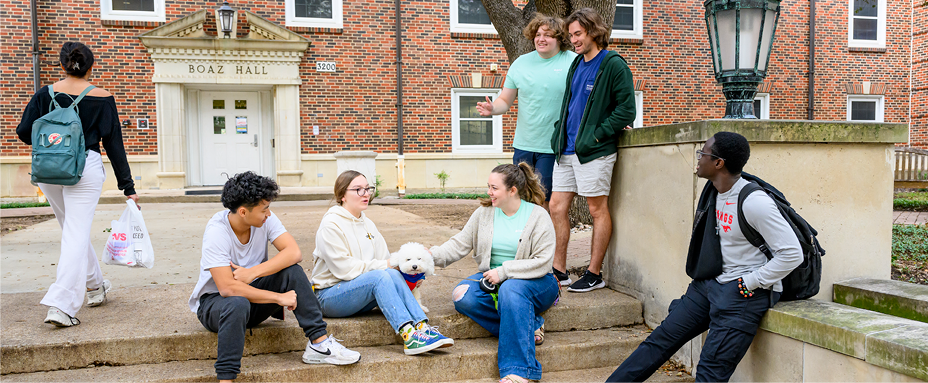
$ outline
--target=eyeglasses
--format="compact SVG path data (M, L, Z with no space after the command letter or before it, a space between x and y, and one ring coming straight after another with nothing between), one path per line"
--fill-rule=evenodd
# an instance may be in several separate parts
M372 187L365 188L347 189L353 191L354 191L358 194L356 195L362 196L366 194L364 193L368 193L373 194L375 191L375 187L371 186Z
M697 160L701 159L704 156L710 156L724 161L725 159L721 157L711 153L706 153L700 150L698 150L696 151L697 155Z

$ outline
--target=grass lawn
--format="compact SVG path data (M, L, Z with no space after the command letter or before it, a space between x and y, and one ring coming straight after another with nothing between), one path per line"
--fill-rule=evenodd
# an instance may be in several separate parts
M893 225L892 236L892 279L909 282L928 285L928 224L921 225Z
M928 191L911 192L905 192L895 193L893 203L894 210L911 211L928 211Z

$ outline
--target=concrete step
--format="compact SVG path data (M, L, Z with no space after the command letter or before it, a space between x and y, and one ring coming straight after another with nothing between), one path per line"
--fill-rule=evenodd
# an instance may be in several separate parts
M401 345L390 345L354 348L362 354L361 362L351 366L308 365L301 362L302 351L244 357L242 361L242 371L237 381L302 381L351 382L457 381L475 379L498 380L497 358L497 338L457 339L455 346L442 351L416 356L404 356ZM596 368L613 369L632 352L647 335L647 330L643 325L629 328L616 328L587 331L558 332L547 334L546 343L536 349L536 355L546 373L569 370L580 370ZM9 382L40 381L50 382L73 381L133 381L172 382L215 381L214 360L192 360L127 366L108 366L34 373L4 375L3 380Z
M39 304L43 292L3 294L0 300L0 326L3 330L0 340L0 374L21 373L85 367L89 365L133 365L216 358L216 334L205 330L187 306L187 299L194 286L190 284L116 288L108 294L108 304L99 307L82 309L78 315L83 324L68 328L58 328L42 323L47 309ZM641 303L628 296L605 288L583 294L566 293L554 307L545 313L546 331L550 334L574 330L589 330L642 324ZM429 317L433 325L438 325L443 333L457 340L490 337L489 333L471 320L455 311L448 294L456 280L449 278L429 278L436 288L423 291L423 301L431 310ZM362 316L340 319L326 319L329 333L343 340L347 347L366 347L401 344L379 311ZM292 313L287 313L285 321L270 319L258 326L246 337L245 355L281 353L304 350L306 340Z
M617 366L610 366L606 367L548 372L543 373L543 382L548 383L602 383L610 376ZM653 374L646 382L693 382L694 378L689 374L684 371L668 370L663 368ZM483 379L472 379L445 383L494 383L498 382L499 378L485 378Z
M928 286L893 280L883 280L862 278L839 282L834 284L834 302L899 317L928 323Z

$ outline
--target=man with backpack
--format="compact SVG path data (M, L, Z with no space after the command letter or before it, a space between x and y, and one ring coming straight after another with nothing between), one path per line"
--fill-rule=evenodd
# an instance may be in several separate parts
M607 382L638 382L646 380L684 344L708 330L695 375L695 381L727 382L752 342L762 317L780 298L783 287L781 281L803 262L803 252L796 233L775 202L766 192L754 192L739 200L740 192L751 183L742 176L742 169L750 156L750 147L744 136L730 132L719 132L707 140L702 150L697 151L697 176L709 180L699 198L685 271L693 280L682 297L671 302L667 317L609 378ZM764 238L766 252L752 244L741 231L749 226ZM764 253L769 252L772 256L770 260Z

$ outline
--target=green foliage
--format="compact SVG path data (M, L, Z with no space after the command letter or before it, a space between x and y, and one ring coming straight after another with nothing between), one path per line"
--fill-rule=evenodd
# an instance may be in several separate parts
M928 192L910 192L906 193L896 193L894 197L893 204L894 210L917 211L928 211Z
M380 191L382 184L382 180L380 175L376 175L374 184L375 188L375 192L373 196L373 198L378 198L380 195Z
M923 225L893 225L892 234L892 260L904 259L923 262L928 260L928 224Z
M408 194L404 196L404 199L469 199L490 198L487 194L483 193L477 194L479 193L422 193L418 194Z
M0 209L21 208L44 207L51 206L46 202L42 203L34 202L12 202L0 204Z
M434 174L438 179L440 183L440 188L443 193L445 190L446 181L450 178L450 175L443 170L442 171L438 173L434 173Z

